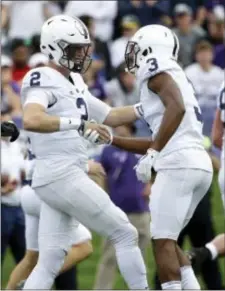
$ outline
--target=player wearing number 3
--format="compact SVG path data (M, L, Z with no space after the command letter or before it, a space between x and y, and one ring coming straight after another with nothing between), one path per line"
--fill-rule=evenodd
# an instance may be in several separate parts
M56 276L63 265L66 253L71 244L72 235L74 230L74 220L77 220L77 227L81 223L87 227L105 236L112 241L115 248L119 268L130 289L144 289L148 288L145 265L139 248L137 231L130 223L126 215L112 203L108 195L87 176L87 141L82 137L85 131L99 127L88 120L94 119L98 122L113 126L131 122L139 118L138 105L121 108L113 109L107 105L91 95L81 76L88 68L91 62L90 53L91 42L87 28L79 19L63 15L59 15L51 18L44 23L41 33L41 51L48 56L50 61L48 66L31 70L24 78L22 85L23 117L24 127L31 141L32 152L36 157L36 166L33 174L32 187L42 201L39 226L39 258L37 264L25 284L24 289L50 289ZM109 139L111 135L103 128L101 132L105 139Z
M181 231L189 221L199 203L207 192L212 180L212 162L203 147L201 113L191 85L188 81L183 71L177 62L179 44L176 35L168 28L157 25L151 25L140 28L128 43L126 49L125 58L128 72L135 74L139 86L140 98L143 110L144 118L152 130L152 140L147 144L151 147L146 149L146 142L140 141L139 146L137 141L127 140L114 139L113 144L134 151L141 152L141 146L145 147L146 155L142 157L136 167L137 178L146 183L151 177L152 168L158 173L151 191L150 205L151 215L151 233L156 263L161 283L163 289L201 289L188 260L176 243L178 237ZM93 139L102 135L97 131L88 132Z

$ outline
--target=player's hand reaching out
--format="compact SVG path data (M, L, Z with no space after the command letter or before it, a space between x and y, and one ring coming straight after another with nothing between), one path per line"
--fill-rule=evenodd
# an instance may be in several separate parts
M145 156L144 156L139 160L137 164L134 168L136 171L137 178L144 183L150 182L152 171L152 169L154 165L156 160L159 153L153 149L148 149L148 150Z
M83 137L89 141L90 142L97 145L104 144L111 144L112 140L112 134L108 128L104 125L100 124L98 124L93 120L91 121L86 121L84 127L83 133Z

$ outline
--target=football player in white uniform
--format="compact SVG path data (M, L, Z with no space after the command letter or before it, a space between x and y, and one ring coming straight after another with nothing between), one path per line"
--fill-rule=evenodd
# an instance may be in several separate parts
M140 117L138 109L139 105L130 106L123 108L111 108L91 95L81 76L90 64L90 50L91 42L86 26L78 19L63 15L58 15L47 20L42 27L41 36L41 51L50 58L49 66L34 69L27 73L23 80L21 92L23 104L23 117L24 127L28 132L33 152L37 158L32 181L32 187L42 201L39 225L39 256L37 264L25 284L24 289L49 289L63 264L66 253L71 244L74 219L86 226L91 229L109 238L115 247L119 268L130 289L143 289L148 288L145 265L139 248L137 231L130 223L126 215L117 207L111 201L107 194L87 176L87 141L81 136L88 130L98 128L105 138L109 138L108 132L89 120L94 119L98 122L115 127L121 124L132 122Z
M136 167L137 176L141 181L146 182L150 180L153 168L157 173L156 178L151 190L150 208L151 212L151 234L153 241L154 253L162 289L201 289L193 271L190 262L177 244L177 239L181 231L189 221L199 203L206 193L212 181L212 163L203 146L202 123L201 112L192 87L189 83L184 72L177 62L179 43L175 34L168 28L158 25L151 25L140 28L127 44L125 59L128 71L136 75L139 88L141 102L145 120L152 131L152 140L145 156L141 158ZM87 139L94 141L96 131L90 131ZM149 142L145 140L140 143L144 146ZM132 148L130 139L128 147ZM96 137L102 136L97 132Z

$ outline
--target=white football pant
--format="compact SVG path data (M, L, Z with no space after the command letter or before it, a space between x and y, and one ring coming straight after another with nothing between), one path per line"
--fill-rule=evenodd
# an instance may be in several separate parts
M25 220L26 228L25 232L26 242L26 249L28 250L39 251L38 242L38 238L39 222L41 206L41 202L40 198L36 194L35 192L28 184L21 189L21 204L25 214ZM74 228L72 238L71 245L77 245L87 241L91 240L92 238L91 232L85 227L80 223L77 227L77 222L78 221L74 220Z
M199 203L207 192L212 182L212 173L198 169L192 169L173 169L159 170L151 190L150 202L151 220L150 232L153 239L163 239L168 238L176 241L181 231L187 224L193 215L196 208Z
M121 272L130 289L144 289L148 287L145 264L138 246L138 234L136 229L129 221L125 213L113 204L107 193L94 182L79 167L73 166L73 175L69 174L62 179L40 187L35 187L35 191L42 201L39 228L39 258L36 266L26 282L24 289L50 289L64 261L65 253L70 246L73 238L74 225L76 220L77 226L81 223L87 227L106 237L111 241L115 248L118 265Z

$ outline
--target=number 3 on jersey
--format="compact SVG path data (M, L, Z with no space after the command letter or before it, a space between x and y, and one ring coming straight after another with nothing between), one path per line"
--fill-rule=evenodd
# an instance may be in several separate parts
M152 72L153 72L158 69L159 66L158 65L157 59L155 58L151 58L147 60L147 63L150 63L149 71Z
M82 111L81 118L87 121L88 119L88 113L87 106L83 98L79 97L78 99L77 97L76 104L77 108L81 110Z

